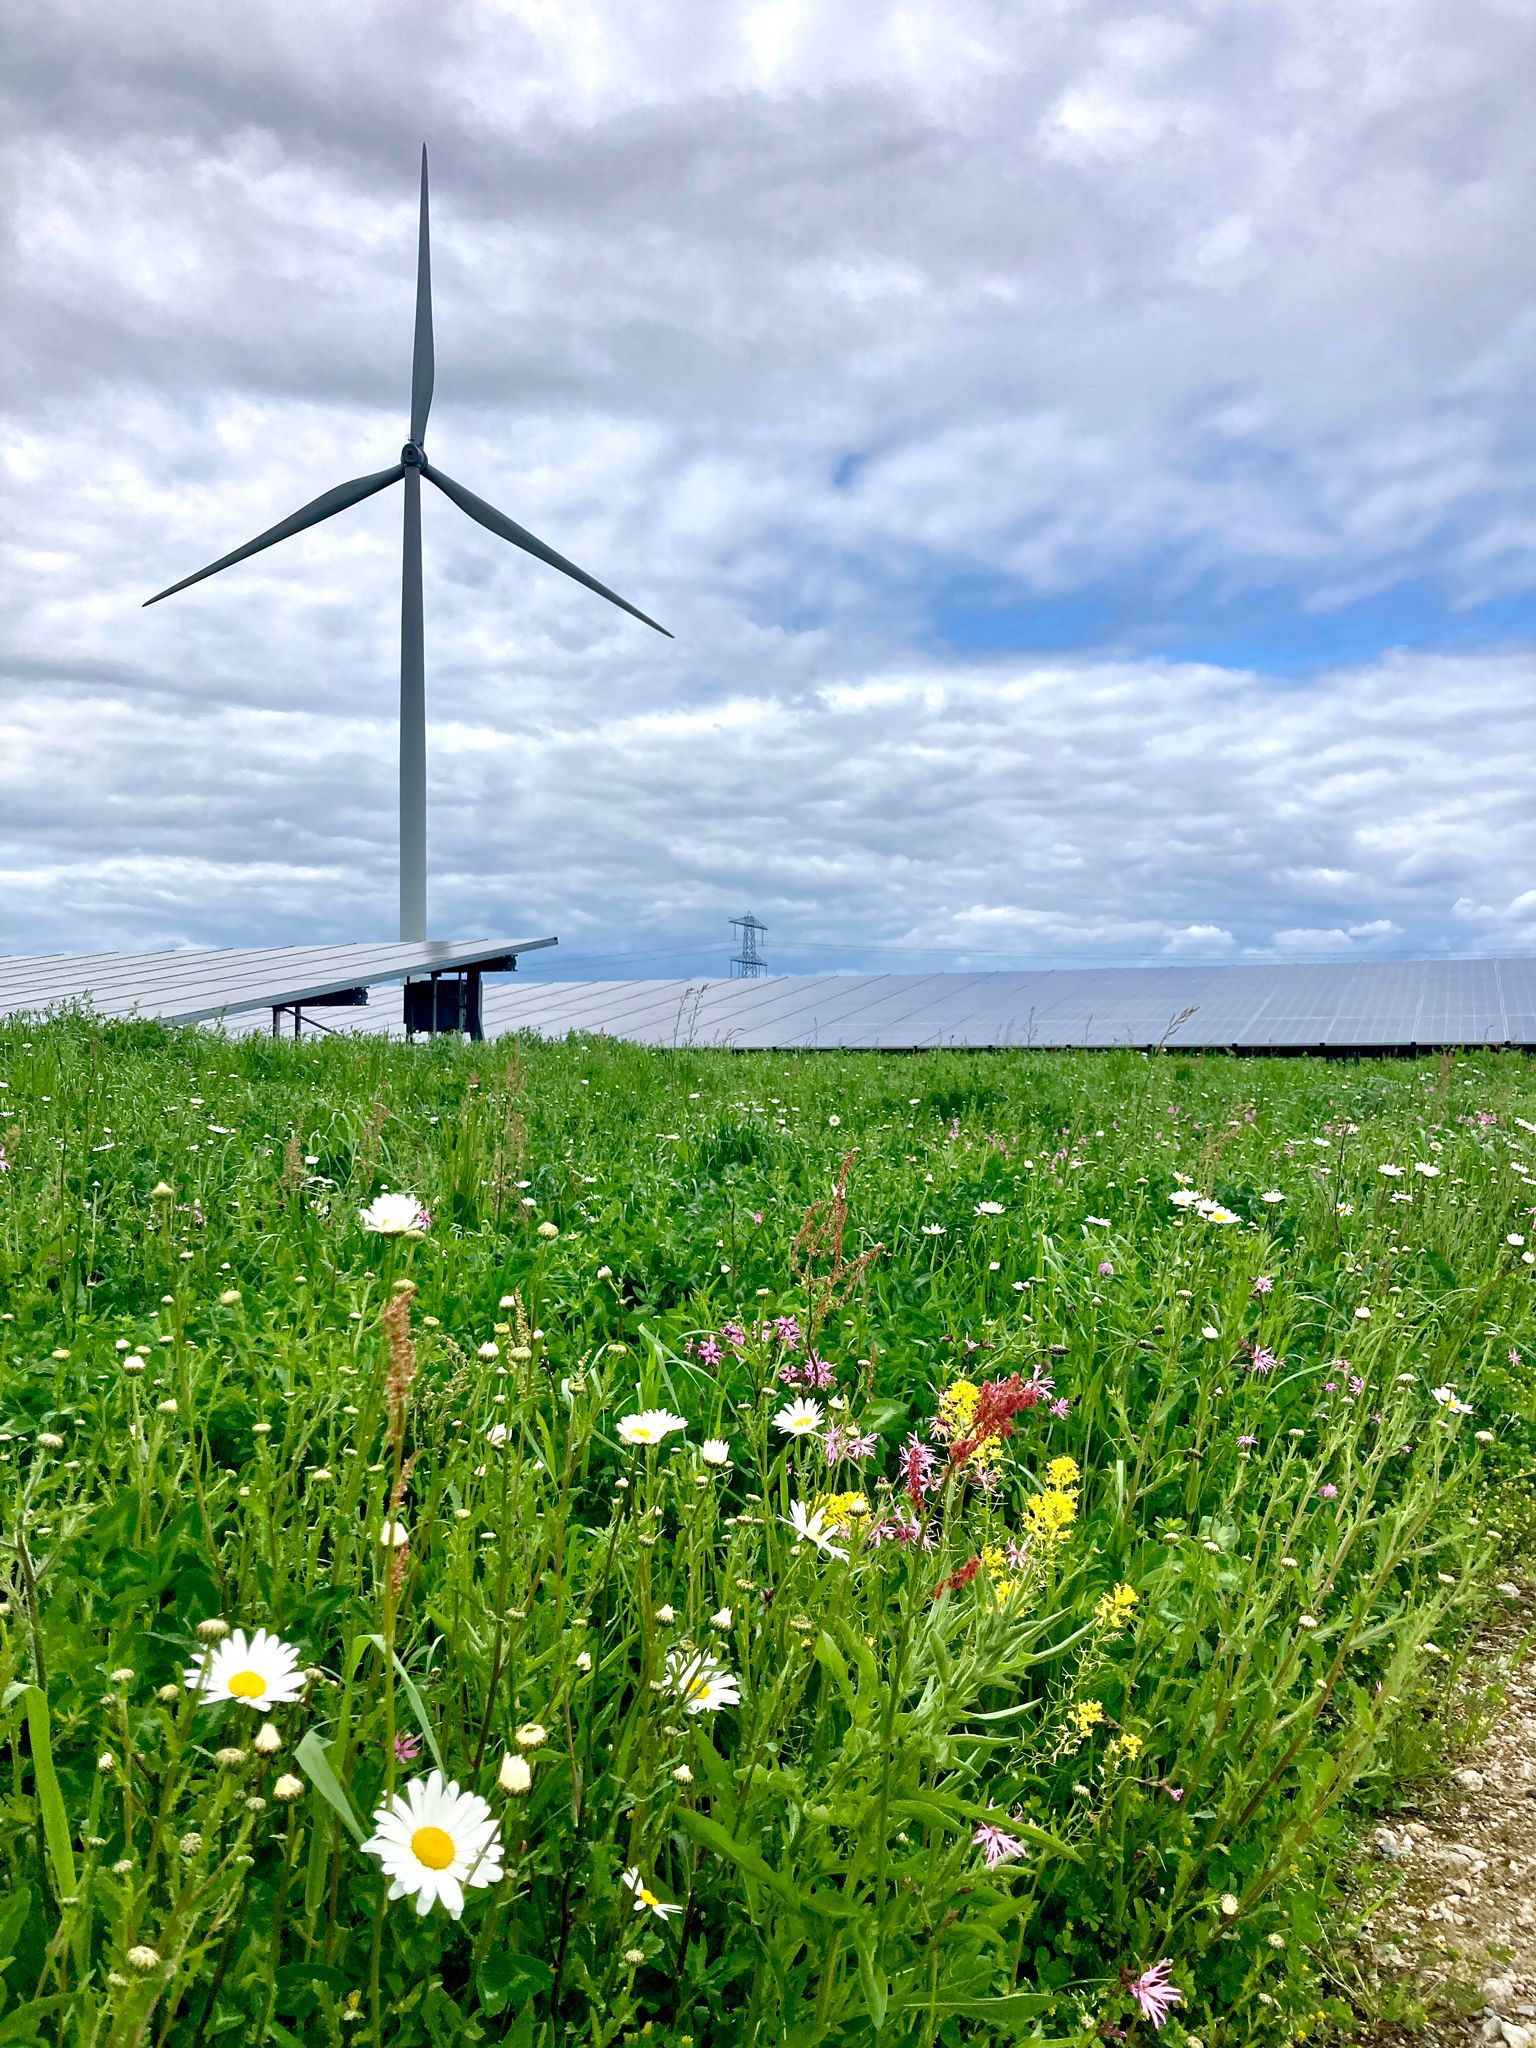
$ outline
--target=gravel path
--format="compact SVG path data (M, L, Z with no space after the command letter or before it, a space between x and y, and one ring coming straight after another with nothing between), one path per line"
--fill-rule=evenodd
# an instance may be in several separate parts
M1384 1982L1394 1979L1429 2008L1428 2025L1415 2031L1379 2030L1369 2038L1378 2043L1495 2044L1495 2048L1536 2048L1536 1653L1530 1641L1536 1606L1529 1589L1508 1581L1501 1589L1506 1613L1495 1629L1477 1678L1498 1683L1506 1698L1489 1733L1467 1761L1419 1804L1414 1818L1395 1819L1371 1831L1370 1851L1386 1865L1402 1868L1402 1887L1378 1909L1371 1924L1376 1969Z

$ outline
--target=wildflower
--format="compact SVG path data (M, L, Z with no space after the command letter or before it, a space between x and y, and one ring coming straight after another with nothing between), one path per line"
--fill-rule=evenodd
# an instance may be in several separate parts
M1206 1325L1202 1327L1202 1337L1207 1341L1218 1341L1220 1333L1216 1326Z
M1090 1698L1074 1701L1068 1708L1067 1717L1073 1733L1080 1739L1084 1738L1107 1718L1105 1709L1100 1701Z
M1144 1746L1143 1740L1139 1735L1126 1731L1112 1738L1106 1749L1106 1765L1111 1767L1135 1762L1140 1756Z
M515 1734L515 1741L522 1750L534 1750L544 1745L548 1738L547 1729L541 1724L530 1722L519 1727Z
M1226 1917L1233 1917L1238 1913L1240 1903L1235 1894L1228 1892L1222 1895L1219 1902L1221 1914Z
M394 1753L397 1763L406 1764L413 1762L419 1757L422 1747L421 1738L406 1731L400 1731L395 1734L393 1742Z
M1138 1593L1127 1584L1121 1583L1101 1596L1095 1607L1095 1621L1100 1630L1109 1634L1118 1633L1133 1621L1138 1601Z
M270 1721L265 1721L257 1732L252 1745L259 1754L268 1755L276 1753L281 1747L281 1737L275 1727Z
M1469 1414L1473 1412L1470 1404L1464 1402L1459 1399L1454 1388L1448 1385L1442 1385L1431 1390L1432 1400L1453 1414Z
M414 1194L385 1192L376 1197L373 1202L358 1212L363 1231L377 1235L418 1237L425 1235L432 1225L429 1211Z
M1168 1199L1174 1206L1185 1208L1197 1205L1204 1199L1196 1190L1180 1186L1171 1192Z
M837 1424L828 1431L822 1442L824 1458L829 1466L846 1460L861 1463L868 1459L879 1447L878 1433L861 1431L851 1424Z
M920 1508L924 1497L933 1485L937 1461L932 1451L914 1434L909 1438L902 1455L903 1482L909 1499L914 1508Z
M1301 1627L1310 1630L1315 1629L1318 1625L1318 1618L1308 1613L1303 1613L1298 1616L1298 1622Z
M1282 1202L1285 1198L1283 1193L1278 1190L1271 1190L1264 1193L1260 1198L1267 1204L1273 1205Z
M537 1226L537 1236L547 1240L557 1238L559 1234L558 1226L550 1220L544 1220Z
M1404 1169L1394 1164L1383 1164L1378 1167L1379 1174L1389 1177L1402 1177Z
M665 1604L655 1610L655 1616L656 1620L666 1625L670 1625L676 1618L675 1611L670 1604Z
M509 1751L504 1754L498 1773L498 1785L503 1792L513 1796L522 1796L530 1790L532 1782L531 1768L524 1756Z
M36 1440L39 1447L48 1450L58 1450L64 1448L65 1440L61 1435L53 1432L40 1432Z
M716 1712L722 1707L740 1705L739 1681L707 1654L676 1650L669 1653L666 1662L666 1678L684 1702L689 1713Z
M1269 1295L1273 1290L1273 1278L1268 1275L1258 1275L1253 1279L1251 1291L1254 1296L1261 1297Z
M169 1396L159 1401L156 1405L159 1412L169 1415L175 1415L178 1411L178 1402L175 1396Z
M793 1437L807 1436L822 1427L823 1412L821 1406L813 1400L803 1399L786 1403L773 1417L774 1424L783 1434Z
M1163 1960L1143 1972L1126 1987L1155 2029L1161 2029L1175 2006L1184 2002L1182 1993L1171 1982L1171 1962Z
M685 1762L675 1767L671 1774L675 1782L686 1785L693 1782L694 1775L691 1769Z
M623 1960L630 1966L637 1967L646 1961L646 1953L642 1948L630 1947L623 1950Z
M1033 1497L1025 1504L1023 1520L1026 1536L1048 1545L1055 1545L1065 1541L1077 1516L1077 1499L1075 1493L1056 1487L1051 1487Z
M97 1769L102 1776L111 1776L117 1770L117 1760L113 1752L103 1752L98 1758Z
M710 1617L711 1625L717 1629L726 1630L732 1626L733 1618L732 1609L728 1606L724 1606Z
M304 1788L303 1781L295 1775L286 1773L276 1780L272 1788L272 1796L281 1803L291 1803L299 1799L303 1794Z
M218 1749L214 1754L214 1762L220 1769L232 1772L241 1768L247 1759L247 1751L238 1747L229 1746Z
M687 1420L668 1411L657 1409L630 1414L621 1419L618 1425L618 1436L623 1443L634 1445L652 1445L661 1443L669 1434L687 1429Z
M1242 1221L1236 1213L1219 1204L1213 1204L1201 1211L1208 1221L1221 1225L1229 1225Z
M1431 1163L1421 1162L1415 1162L1414 1172L1425 1177L1439 1177L1443 1171L1440 1167Z
M695 1354L704 1364L712 1369L722 1362L724 1354L721 1346L713 1335L708 1335L695 1345Z
M968 1560L959 1570L942 1580L935 1588L931 1597L936 1601L948 1593L964 1589L974 1581L980 1569L982 1560L978 1555Z
M794 1531L796 1545L803 1541L808 1541L827 1554L840 1559L846 1559L848 1552L835 1545L826 1526L823 1511L820 1507L812 1509L802 1500L791 1501L789 1516L779 1518Z
M1113 1277L1115 1269L1111 1261L1105 1260L1099 1263L1096 1270L1099 1277Z
M1004 1214L1004 1205L998 1202L989 1200L976 1203L975 1212L978 1216L995 1216Z
M375 1834L362 1844L364 1852L377 1856L391 1881L388 1896L391 1900L413 1895L418 1915L425 1916L438 1901L457 1920L465 1907L464 1886L487 1887L502 1877L499 1828L486 1801L453 1782L445 1783L441 1772L434 1768L425 1779L416 1778L374 1811Z
M397 1519L387 1519L382 1525L378 1540L381 1545L387 1548L398 1549L405 1547L409 1541L409 1533L405 1525Z
M1247 1368L1250 1372L1261 1376L1266 1375L1284 1362L1270 1349L1262 1345L1256 1345L1251 1348Z
M983 1848L987 1868L993 1869L1004 1863L1018 1859L1026 1853L1026 1845L994 1824L980 1823L973 1834L973 1846Z
M1046 1467L1046 1480L1051 1487L1066 1490L1074 1489L1080 1483L1081 1471L1075 1460L1069 1456L1062 1455L1052 1459Z
M141 1354L133 1353L121 1359L121 1370L131 1375L138 1375L147 1370L147 1361Z
M258 1629L250 1638L240 1628L205 1655L201 1663L186 1672L184 1683L201 1696L200 1703L233 1700L264 1713L273 1706L299 1698L303 1690L302 1676L295 1650L266 1629Z
M1330 1482L1322 1485L1319 1489L1319 1498L1329 1500L1336 1498L1339 1490L1337 1486Z
M922 1234L933 1236L945 1234L945 1226L937 1223L926 1223L921 1226Z
M1013 1415L1038 1404L1052 1388L1052 1381L1037 1372L1028 1382L1016 1374L982 1383L964 1403L970 1410L959 1427L948 1418L941 1398L939 1422L951 1437L950 1463L956 1467L976 1458L983 1466L996 1463L1001 1456L1001 1441L1013 1434ZM969 1381L958 1381L946 1392L949 1397L973 1386ZM950 1412L959 1421L964 1409L952 1406Z
M143 1975L151 1974L161 1968L161 1957L156 1949L146 1944L141 1944L128 1949L125 1959L133 1970Z
M1510 1247L1519 1248L1525 1246L1525 1238L1521 1233L1512 1233L1507 1234L1505 1241Z
M591 1672L593 1660L590 1653L582 1651L575 1658L576 1668L583 1673Z
M822 1511L827 1525L842 1537L848 1535L856 1522L868 1517L870 1513L870 1504L865 1494L855 1491L848 1491L828 1496L822 1504Z
M682 1913L683 1908L680 1904L664 1902L642 1882L638 1868L632 1867L622 1874L622 1882L634 1895L634 1910L638 1912L651 1911L657 1918L664 1919Z

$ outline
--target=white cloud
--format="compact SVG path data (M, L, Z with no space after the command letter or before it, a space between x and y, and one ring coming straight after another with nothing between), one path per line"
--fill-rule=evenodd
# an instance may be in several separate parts
M1535 855L1517 763L1532 751L1525 664L1513 654L1386 653L1305 681L1149 654L1194 591L1273 592L1318 611L1423 579L1462 603L1532 587L1536 442L1525 425L1536 344L1515 258L1536 193L1522 17L1496 0L1418 0L1354 15L1322 0L1160 14L1113 0L1020 16L1000 0L650 0L425 11L396 0L302 14L271 0L206 19L166 0L62 0L14 25L2 160L14 194L4 446L12 513L0 713L0 946L389 930L393 903L398 497L384 497L148 614L141 598L335 482L391 461L405 433L416 137L434 145L435 459L676 630L665 644L430 500L426 516L435 924L556 928L593 946L681 940L753 906L783 947L972 947L976 958L1378 950L1465 940L1517 944L1533 905L1498 911ZM1103 658L964 659L934 620L985 609L977 587L1032 612L1112 590Z

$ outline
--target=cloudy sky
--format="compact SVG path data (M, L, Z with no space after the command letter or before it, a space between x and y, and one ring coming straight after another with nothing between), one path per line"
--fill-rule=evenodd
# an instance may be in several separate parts
M396 490L148 612L141 601L341 480L391 464L407 431L418 149L431 146L437 365L430 457L673 629L666 642L424 494L433 934L560 934L557 973L723 972L733 913L755 912L777 969L1532 950L1536 945L1536 16L1528 0L1037 0L388 0L195 8L180 0L13 0L0 27L4 248L4 602L0 670L0 951L390 937L395 923L400 493Z

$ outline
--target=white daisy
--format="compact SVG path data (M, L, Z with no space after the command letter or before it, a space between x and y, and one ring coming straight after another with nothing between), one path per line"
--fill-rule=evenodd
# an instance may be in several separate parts
M650 1911L659 1918L664 1919L681 1913L684 1909L680 1904L664 1902L642 1882L638 1868L633 1867L623 1872L622 1883L634 1893L634 1911L639 1912Z
M187 1687L199 1693L204 1704L233 1700L264 1713L276 1705L299 1698L305 1683L295 1650L274 1634L260 1628L248 1639L244 1630L236 1629L184 1675Z
M945 1234L945 1226L938 1223L925 1223L921 1227L922 1234L933 1236Z
M501 1879L502 1865L498 1825L486 1801L452 1781L445 1784L441 1772L434 1768L425 1778L416 1779L374 1811L375 1834L362 1844L363 1851L377 1856L391 1881L388 1896L391 1900L414 1895L417 1913L424 1916L439 1900L454 1920L463 1914L466 1887L486 1887Z
M1004 1214L1004 1205L995 1201L983 1201L975 1204L975 1213L979 1216L995 1216Z
M415 1195L407 1193L386 1193L376 1196L373 1202L359 1212L359 1218L363 1229L368 1232L388 1236L425 1234L430 1227L430 1213Z
M1416 1162L1414 1168L1415 1173L1425 1177L1439 1177L1443 1171L1440 1167L1431 1163L1423 1162Z
M731 1462L730 1444L725 1440L710 1437L704 1441L701 1447L700 1454L703 1461L710 1466L723 1467Z
M622 1418L618 1425L618 1434L621 1441L631 1445L652 1445L661 1443L669 1434L686 1429L686 1419L660 1409L635 1413Z
M739 1680L708 1654L679 1649L669 1653L666 1662L666 1677L690 1713L713 1712L724 1706L740 1705Z
M1168 1198L1171 1204L1182 1208L1196 1205L1205 1200L1197 1191L1187 1187L1180 1187L1171 1192Z
M1264 1193L1261 1198L1266 1204L1274 1205L1282 1202L1285 1198L1283 1192L1278 1190L1271 1190Z
M840 1559L847 1559L847 1551L835 1545L825 1525L823 1508L810 1509L804 1501L791 1501L789 1517L780 1519L795 1532L795 1542L808 1541L827 1554Z
M812 1400L802 1398L787 1403L772 1417L776 1426L785 1435L796 1437L808 1435L820 1429L823 1417L820 1405Z
M1202 1211L1208 1221L1221 1225L1237 1224L1241 1219L1235 1213L1221 1205L1213 1203Z
M1473 1412L1471 1406L1459 1399L1454 1388L1448 1385L1443 1385L1432 1389L1432 1397L1437 1403L1454 1414L1469 1414Z

